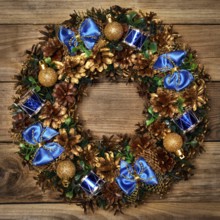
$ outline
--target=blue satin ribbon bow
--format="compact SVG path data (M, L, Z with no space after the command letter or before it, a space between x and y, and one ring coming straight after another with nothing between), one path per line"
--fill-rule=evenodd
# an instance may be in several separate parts
M81 24L78 31L79 32L80 38L83 42L87 49L91 50L94 46L98 39L101 34L101 33L98 27L94 21L90 18L86 18ZM69 29L62 26L61 25L59 29L58 36L59 40L64 44L65 44L68 49L70 54L73 55L75 54L72 51L73 48L77 47L78 43L76 33L73 31Z
M41 123L37 123L30 126L23 131L22 135L24 140L29 144L35 145L37 144L41 144L52 139L55 136L59 134L59 132L49 127L42 127ZM57 158L63 153L64 149L62 146L57 143L53 142L49 143L46 143L39 147L36 152L33 160L32 163L35 166L39 166L47 164L51 162Z
M182 50L178 50L180 51L174 51L160 55L155 63L153 67L155 70L159 70L163 72L171 71L172 73L167 75L164 79L164 87L168 89L172 89L178 91L180 91L187 87L194 79L193 75L188 71L183 69L179 70L176 68L181 65L184 60L186 56L186 52Z
M119 186L124 192L125 194L130 195L136 189L137 185L137 179L139 179L143 182L148 185L154 185L158 184L158 182L155 174L151 168L144 159L144 158L141 157L137 160L136 161L134 166L134 170L130 164L123 160L121 160L120 165L120 174L116 179L116 181Z

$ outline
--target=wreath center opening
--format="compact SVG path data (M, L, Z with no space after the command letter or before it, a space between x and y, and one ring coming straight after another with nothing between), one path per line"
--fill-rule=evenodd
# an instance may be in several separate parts
M140 98L137 92L137 89L134 83L126 84L126 82L113 83L111 82L104 81L95 84L87 89L88 96L83 98L83 102L80 103L78 111L80 117L83 122L85 129L90 129L94 135L100 137L104 135L108 135L107 136L119 133L135 134L136 125L138 122L142 122L144 119L143 111L144 107L144 100Z

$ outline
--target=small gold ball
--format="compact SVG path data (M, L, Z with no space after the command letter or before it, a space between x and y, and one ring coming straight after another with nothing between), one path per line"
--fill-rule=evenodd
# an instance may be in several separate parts
M76 168L74 164L69 160L66 160L59 162L57 167L56 172L58 176L62 181L62 183L64 187L68 187L69 183L69 180L74 177L76 172Z
M44 68L46 69L41 69L38 75L38 80L41 85L46 87L50 87L54 85L57 81L58 76L54 69L53 69L49 67Z
M170 152L175 152L181 148L183 144L183 140L181 136L179 134L175 133L170 133L166 135L163 141L163 144L166 150Z
M112 23L108 23L105 27L104 30L104 34L107 39L111 41L115 41L120 40L123 35L124 29L123 31L123 27L120 23L116 22L110 22Z

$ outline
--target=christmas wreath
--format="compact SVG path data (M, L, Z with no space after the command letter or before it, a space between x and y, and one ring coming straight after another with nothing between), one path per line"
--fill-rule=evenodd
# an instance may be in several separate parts
M24 164L28 164L30 168L37 170L38 174L35 178L38 184L44 189L52 189L60 191L65 201L78 203L86 210L91 207L92 211L97 207L121 212L124 207L142 202L153 193L163 196L173 184L181 180L187 180L193 171L192 159L203 151L202 145L207 128L208 99L206 93L206 82L210 77L196 59L196 52L182 42L178 33L174 32L172 26L163 24L160 20L155 17L155 13L147 13L117 6L113 6L108 9L97 9L93 8L83 13L74 12L69 19L58 25L46 25L46 31L40 31L43 35L40 42L27 52L27 58L23 65L21 72L16 77L16 93L12 107L13 122L11 131L15 140L19 145L19 153L23 160ZM104 136L100 139L92 135L91 131L85 130L76 110L86 92L86 88L98 82L102 77L114 82L120 81L137 84L137 91L146 104L143 110L146 120L137 124L137 128L134 135L118 134L110 137Z

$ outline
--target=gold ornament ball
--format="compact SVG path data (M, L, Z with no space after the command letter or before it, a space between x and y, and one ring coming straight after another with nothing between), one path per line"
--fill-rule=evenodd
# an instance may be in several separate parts
M183 143L182 137L179 134L175 133L170 133L166 135L163 141L163 144L166 150L170 152L175 152L182 147Z
M46 87L50 87L54 85L57 81L58 76L56 72L53 68L47 67L43 64L41 64L40 67L40 71L38 75L38 80L41 85Z
M169 152L173 152L174 153L181 159L182 159L186 156L184 156L181 148L182 148L183 144L183 140L181 136L179 134L175 133L170 133L166 135L163 141L164 148Z
M69 160L65 160L60 162L59 162L57 167L56 172L58 176L62 181L62 185L65 187L69 187L68 186L70 182L69 180L74 177L76 172L76 168L74 164Z
M116 22L112 22L110 23L109 23L105 26L104 30L104 34L107 39L111 41L115 41L120 40L123 35L123 27L120 23Z

